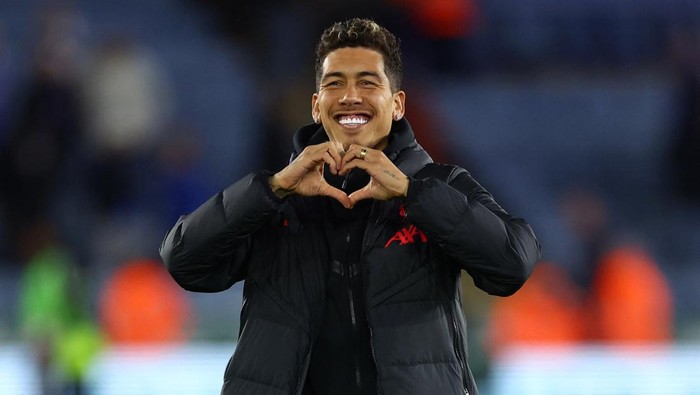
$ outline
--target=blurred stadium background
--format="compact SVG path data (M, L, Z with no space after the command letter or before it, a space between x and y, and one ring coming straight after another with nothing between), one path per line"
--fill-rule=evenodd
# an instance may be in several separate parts
M309 101L314 86L313 49L321 30L332 22L357 16L371 17L395 31L403 41L407 116L435 160L465 165L506 209L530 221L543 244L543 261L528 284L514 298L496 299L478 292L469 279L464 279L464 302L470 321L471 361L484 395L529 394L700 394L700 112L700 2L694 0L486 0L279 1L229 2L210 0L2 0L0 10L0 394L216 394L238 332L241 286L213 296L181 292L163 272L157 253L161 238L178 217L249 171L260 168L280 169L288 159L291 132L310 120Z

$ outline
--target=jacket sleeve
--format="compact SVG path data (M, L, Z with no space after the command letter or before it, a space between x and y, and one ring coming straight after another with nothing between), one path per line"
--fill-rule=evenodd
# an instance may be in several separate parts
M189 291L206 292L217 292L227 289L236 282L246 277L247 263L253 234L264 225L270 222L271 217L275 215L282 201L273 194L267 182L269 174L262 172L250 174L212 197L192 213L181 217L167 234L160 248L161 257L171 275L180 286Z
M496 203L490 193L477 183L466 170L458 168L456 175L447 183L435 178L411 179L405 204L407 219L423 231L428 238L436 242L445 254L462 269L466 270L472 277L479 288L493 295L507 296L512 294L520 288L529 276L540 257L540 246L531 228L524 220L512 217Z

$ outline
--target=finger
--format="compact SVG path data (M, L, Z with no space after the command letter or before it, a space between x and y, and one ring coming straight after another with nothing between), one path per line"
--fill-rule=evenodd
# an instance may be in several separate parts
M363 160L367 160L367 156L371 156L370 153L371 150L363 146L352 144L348 149L344 156L341 164L341 168L345 166L345 164L355 159ZM363 150L366 153L362 154Z
M322 163L327 163L335 175L339 166L338 154L334 158L331 154L330 146L326 143L307 147L302 153L298 159L303 160L302 166L309 170L320 165Z
M339 161L338 161L333 157L329 151L326 151L323 155L322 160L329 165L330 170L332 174L338 174L339 165Z
M336 162L336 169L335 167L336 172L341 168L342 158L345 153L342 144L336 141L332 141L327 143L328 147L328 151L331 156Z
M334 151L338 153L339 158L341 158L345 155L346 151L343 145L338 141L332 141L328 143L333 147Z
M350 161L345 163L341 168L339 172L340 175L344 175L354 168L358 168L362 169L366 171L371 175L370 170L372 164L367 162L367 161L355 158Z
M368 150L364 157L361 154L362 150L355 150L355 151L347 153L344 157L342 162L340 168L339 174L343 175L347 173L351 168L358 167L367 170L371 160L366 159L371 156L376 156L376 154L372 153ZM352 164L352 166L349 165Z
M309 171L316 168L320 163L325 162L323 155L327 151L326 147L319 145L313 146L307 146L301 153L292 163L298 166L300 166Z

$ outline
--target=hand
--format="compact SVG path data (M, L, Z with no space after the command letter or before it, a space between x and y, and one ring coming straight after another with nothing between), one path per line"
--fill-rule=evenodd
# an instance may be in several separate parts
M308 146L288 165L269 179L271 189L277 196L282 197L292 194L297 194L303 196L327 196L337 199L345 208L351 208L353 204L346 193L328 184L323 177L324 164L328 164L331 172L337 175L341 166L343 147L339 142L330 142Z
M360 168L366 171L371 177L369 183L364 187L356 191L349 195L349 199L351 203L351 207L361 200L370 198L378 200L388 200L397 197L403 197L407 196L409 182L408 177L395 166L386 156L382 151L371 149L358 145L352 144L344 154L340 163L338 174L343 175L347 174L352 168ZM364 149L364 156L362 153Z

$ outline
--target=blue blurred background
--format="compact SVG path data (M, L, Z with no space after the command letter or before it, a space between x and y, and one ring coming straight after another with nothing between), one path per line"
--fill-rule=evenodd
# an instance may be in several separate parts
M94 394L217 393L227 359L236 344L241 284L222 294L193 294L175 289L158 263L158 244L177 218L255 168L281 169L289 158L291 133L310 120L310 97L314 90L313 51L319 34L332 22L357 16L374 18L402 38L409 121L435 160L465 165L508 211L531 222L543 246L543 267L552 268L510 305L478 292L469 280L464 280L465 306L471 326L471 361L484 394L643 394L665 382L659 393L700 394L700 383L691 369L700 365L700 4L695 0L507 0L259 1L239 3L210 0L76 0L72 1L4 0L0 4L0 392L4 394ZM603 268L612 260L627 268L615 283ZM604 317L618 317L634 330Z

